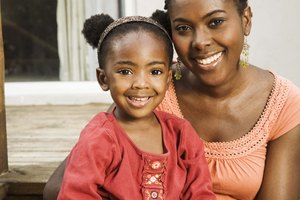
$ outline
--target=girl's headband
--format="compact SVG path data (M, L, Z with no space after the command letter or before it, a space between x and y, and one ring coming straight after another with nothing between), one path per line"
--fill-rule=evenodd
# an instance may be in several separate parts
M136 22L143 22L151 24L157 27L163 31L168 37L171 43L172 44L173 44L171 39L168 33L159 23L152 19L147 17L139 16L126 16L128 17L123 17L116 20L109 25L104 31L101 35L98 44L98 52L100 49L101 45L105 38L109 33L110 31L116 27L125 23Z

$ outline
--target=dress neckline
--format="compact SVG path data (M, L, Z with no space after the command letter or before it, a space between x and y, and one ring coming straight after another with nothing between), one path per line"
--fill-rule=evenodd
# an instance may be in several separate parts
M273 114L278 115L279 111L274 113L274 107L278 107L278 105L275 106L276 102L276 97L280 96L284 99L287 95L287 91L283 92L280 90L282 84L285 84L274 73L270 72L274 77L273 85L268 98L265 106L262 112L257 121L254 125L251 130L250 130L245 134L241 137L230 141L220 142L208 142L202 139L205 145L205 152L207 157L225 157L240 156L247 153L251 149L256 149L253 147L258 146L267 140L270 130L271 124L268 120L270 115ZM170 85L170 92L174 94L170 95L175 98L173 103L175 108L178 112L179 117L185 118L180 108L173 81Z
M138 147L135 143L128 135L119 124L116 117L114 113L115 107L112 113L111 111L111 120L115 125L116 128L120 130L116 133L120 133L124 139L126 139L129 143L135 150L137 154L141 155L143 157L147 157L166 158L169 154L169 152L166 146L165 145L165 139L166 141L165 134L166 134L165 131L166 131L163 123L161 119L161 115L160 117L157 111L153 111L154 114L158 120L161 126L162 136L163 144L163 148L165 152L160 154L156 153L148 152L143 150Z

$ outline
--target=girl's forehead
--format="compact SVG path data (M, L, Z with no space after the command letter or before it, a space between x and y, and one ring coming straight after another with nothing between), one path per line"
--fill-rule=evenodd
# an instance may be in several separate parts
M110 52L107 57L112 60L121 59L140 60L138 61L144 60L145 62L149 62L145 60L168 60L168 54L166 50L166 44L158 37L154 34L147 34L143 32L132 32L123 35L116 40L111 44Z
M129 32L131 33L127 33L119 37L118 37L114 40L113 45L122 45L126 46L127 45L131 47L131 48L135 48L134 44L135 45L142 46L148 46L150 42L156 44L156 46L160 46L160 48L162 43L163 45L162 39L154 34L152 34L148 32Z
M114 45L120 43L125 44L129 43L130 44L137 43L142 45L146 44L151 41L151 42L160 43L165 43L160 35L157 33L145 30L134 30L136 31L125 32L124 34L116 36L113 40L113 43Z

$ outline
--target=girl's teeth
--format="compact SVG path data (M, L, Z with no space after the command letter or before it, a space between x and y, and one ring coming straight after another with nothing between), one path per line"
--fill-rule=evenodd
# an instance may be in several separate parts
M147 101L148 99L148 97L139 98L137 97L130 97L131 100L138 101Z

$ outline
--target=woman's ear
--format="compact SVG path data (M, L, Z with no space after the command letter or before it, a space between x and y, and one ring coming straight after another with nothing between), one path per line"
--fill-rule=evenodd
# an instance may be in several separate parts
M109 90L109 86L107 82L107 78L105 74L105 71L103 69L99 68L96 69L97 78L98 82L101 87L103 91L107 91Z
M244 31L244 35L247 36L249 35L251 30L252 24L252 14L251 7L249 6L247 7L246 7L243 13L242 19Z

